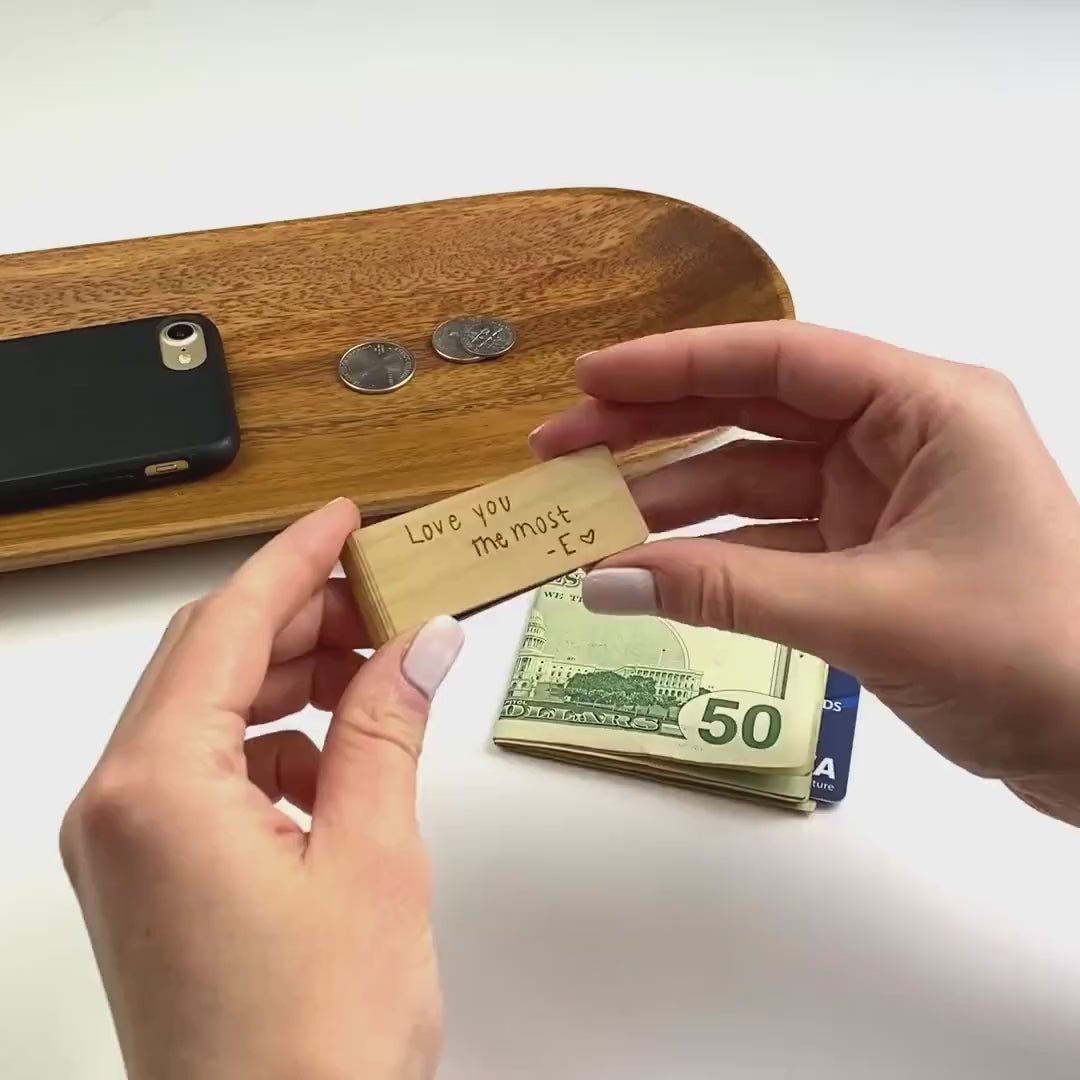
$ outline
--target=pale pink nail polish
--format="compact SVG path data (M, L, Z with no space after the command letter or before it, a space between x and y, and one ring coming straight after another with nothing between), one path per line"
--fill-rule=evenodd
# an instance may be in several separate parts
M615 567L598 569L587 573L582 583L582 602L590 611L607 614L655 614L659 607L655 580L651 572L643 568Z
M322 509L327 510L339 504L351 506L355 511L356 505L353 500L347 497L342 496L334 499L325 505Z
M427 622L418 632L409 646L402 662L402 672L408 682L430 699L442 683L458 655L463 644L464 634L460 625L452 616L440 615Z

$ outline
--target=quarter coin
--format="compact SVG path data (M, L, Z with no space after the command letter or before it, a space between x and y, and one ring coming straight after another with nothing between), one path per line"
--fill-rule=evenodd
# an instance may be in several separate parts
M385 393L395 390L409 381L416 372L416 362L412 352L393 342L380 340L363 342L354 346L344 353L338 364L338 373L342 382L351 389L364 393Z

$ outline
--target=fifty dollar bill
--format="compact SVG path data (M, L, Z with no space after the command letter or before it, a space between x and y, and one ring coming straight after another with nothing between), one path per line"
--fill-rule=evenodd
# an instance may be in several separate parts
M819 658L762 639L683 624L652 616L608 616L591 613L582 603L580 587L583 571L576 571L538 589L493 736L496 744L509 749L688 786L777 803L805 811L812 810L811 781L828 669Z

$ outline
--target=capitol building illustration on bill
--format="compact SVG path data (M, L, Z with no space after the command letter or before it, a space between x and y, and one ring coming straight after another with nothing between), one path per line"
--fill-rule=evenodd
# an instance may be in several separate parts
M512 673L510 695L519 697L558 700L565 697L567 685L575 675L608 672L627 678L647 679L654 687L656 704L675 707L701 693L703 672L691 668L686 646L676 631L662 619L618 620L594 614L580 602L580 573L561 578L539 590Z

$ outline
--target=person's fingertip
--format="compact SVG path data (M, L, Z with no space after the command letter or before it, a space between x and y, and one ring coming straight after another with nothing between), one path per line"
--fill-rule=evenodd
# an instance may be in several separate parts
M659 597L654 576L648 569L633 567L602 567L588 572L582 582L582 602L587 609L598 614L656 614L659 609Z
M562 416L557 416L541 424L529 434L528 441L531 452L538 461L545 462L567 451L566 445L566 423Z
M527 436L527 441L531 451L537 458L543 458L543 433L548 425L546 421L533 429Z
M592 350L578 356L575 361L575 370L576 374L579 379L588 371L592 364L594 359L598 354L598 350Z
M417 633L407 647L402 660L402 673L408 682L430 700L434 695L453 665L463 645L464 635L462 628L456 619L448 615L439 615L427 622Z
M347 497L343 496L339 496L326 504L322 507L321 512L326 513L345 513L347 507L350 516L358 520L360 516L359 511L355 503Z

